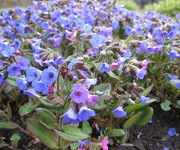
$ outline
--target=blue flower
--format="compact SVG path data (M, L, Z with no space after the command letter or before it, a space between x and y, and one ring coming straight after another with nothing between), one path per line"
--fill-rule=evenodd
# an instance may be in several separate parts
M125 33L128 37L132 32L132 28L130 26L126 26L125 29Z
M170 79L174 79L175 80L179 78L179 77L174 75L168 74L168 78Z
M130 49L129 49L124 52L123 53L123 57L126 58L130 58L132 55L132 53Z
M0 60L0 67L3 67L3 62L4 61Z
M65 114L60 117L63 118L64 123L68 123L77 124L79 123L79 121L76 113L71 107Z
M4 76L2 72L0 72L0 84L2 84L4 80Z
M75 64L79 62L79 60L77 59L73 59L73 61L72 59L68 65L68 69L72 69Z
M96 84L97 83L97 79L95 78L91 79L87 78L84 82L83 85L87 87L88 88L92 87L91 86Z
M17 78L16 81L17 84L19 89L21 90L25 90L27 87L27 85L28 81L27 83L26 78Z
M27 70L30 63L31 62L27 59L22 57L20 57L17 62L17 64L21 69L22 70Z
M119 29L120 27L119 21L116 20L112 22L112 28L115 30Z
M146 74L147 74L146 68L140 68L142 69L136 68L135 72L137 77L137 79L143 79Z
M180 89L180 80L176 79L172 79L171 81L170 79L170 83L178 89Z
M7 45L8 46L4 45L1 44L0 46L1 52L0 50L1 54L5 57L9 57L14 55L13 54L17 51L16 50L13 46Z
M32 98L39 97L36 92L34 88L30 88L26 90L22 93L26 95L27 95Z
M41 72L41 71L34 67L31 67L27 69L26 72L26 78L28 82L36 81L39 80Z
M88 108L86 107L88 106L84 106L80 107L80 109L78 113L78 118L80 122L82 122L86 121L90 119L90 117L94 117L96 115L94 111L95 110L92 110Z
M168 55L171 59L180 58L180 53L176 52L178 51L173 51L173 50L169 52Z
M171 136L177 135L176 134L176 129L174 128L170 128L168 131L168 135Z
M100 73L109 72L111 71L111 69L107 63L103 63L100 68Z
M16 64L10 64L12 65L8 66L7 71L8 71L8 75L11 76L17 76L21 75L21 71L20 67Z
M141 104L144 104L150 101L150 98L149 97L141 96L140 99Z
M90 40L91 45L93 46L94 50L100 50L98 49L106 44L106 39L104 35L97 34L93 34L92 38Z
M51 66L46 69L44 70L43 71L41 75L41 79L44 84L49 87L50 86L56 81L58 75L58 71L53 67Z
M117 109L114 109L112 113L113 113L115 117L120 118L125 118L123 117L127 116L127 114L120 105L119 107L115 108Z
M38 81L34 83L33 81L33 86L36 92L39 92L46 95L47 93L48 95L48 89L46 85L41 81Z
M161 150L171 150L167 147L165 147Z

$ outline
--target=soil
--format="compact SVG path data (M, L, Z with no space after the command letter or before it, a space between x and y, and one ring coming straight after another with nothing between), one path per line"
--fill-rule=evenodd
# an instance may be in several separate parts
M161 109L158 103L153 106L154 110L154 115L152 121L152 123L150 123L142 127L135 127L131 128L130 132L130 136L128 141L127 142L127 143L131 143L135 146L131 147L121 147L114 150L161 150L165 147L168 147L169 149L170 150L180 150L180 110L174 109L170 111L166 112L161 110ZM171 137L167 135L169 128L175 128L177 133L175 136Z

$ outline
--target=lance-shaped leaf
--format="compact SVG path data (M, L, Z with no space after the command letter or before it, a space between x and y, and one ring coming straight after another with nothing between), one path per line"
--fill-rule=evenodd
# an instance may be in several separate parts
M148 103L147 103L143 105L141 104L131 105L127 107L126 112L129 114L135 111L138 111L144 108L150 104Z
M120 81L120 79L115 73L111 72L107 72L108 76L109 74L110 79L114 80L115 81Z
M17 127L14 123L6 121L0 121L0 128L11 129L17 128Z
M112 129L111 131L110 129L109 136L117 137L124 136L125 135L125 131L122 129Z
M83 132L87 134L91 134L92 133L92 129L89 123L90 122L85 121L87 122L83 122L82 129Z
M129 128L137 122L142 115L144 113L140 111L141 112L138 112L129 118L125 123L123 127L124 129L128 129Z
M34 104L30 102L28 103L24 104L26 105L21 106L21 108L19 110L19 114L22 116L27 114L31 112L39 106L39 104L38 103Z
M139 126L142 126L147 124L150 119L151 121L153 114L153 108L151 107L147 107L141 110L142 113L143 111L143 113L139 119L137 120L135 124Z
M35 120L29 120L28 125L28 130L30 131L37 137L46 145L50 148L53 149L58 149L59 147L57 143L58 143L58 137L52 130L48 129L43 125L39 122Z
M80 129L73 125L67 125L63 127L62 131L55 130L57 134L65 140L70 141L80 141L88 138L90 136L86 134Z
M42 123L47 127L50 129L54 129L54 128L58 127L58 123L55 121L55 117L53 113L46 109L42 108L38 108L36 109L37 113L35 117Z
M148 87L143 91L141 95L143 96L147 96L152 90L152 89L154 86L154 84L152 84L152 85Z

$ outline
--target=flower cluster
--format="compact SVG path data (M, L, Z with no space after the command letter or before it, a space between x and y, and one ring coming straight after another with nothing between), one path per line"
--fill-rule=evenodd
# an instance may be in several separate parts
M54 0L46 2L35 2L30 6L26 8L16 8L9 10L3 10L0 14L0 25L1 29L0 40L0 87L0 91L7 93L12 89L5 87L9 85L14 89L18 89L30 99L35 98L40 99L37 104L42 103L42 107L47 103L46 107L54 114L58 115L64 123L76 124L87 121L92 117L94 120L98 120L104 124L108 123L108 119L112 114L117 118L134 120L129 117L141 118L142 113L150 113L147 118L133 122L137 124L144 125L141 121L152 117L153 112L148 105L156 99L171 99L172 96L178 98L177 92L180 88L179 68L180 49L179 45L180 31L180 17L171 18L167 16L154 12L140 13L128 10L122 6L117 6L110 0ZM99 133L101 129L106 132L105 127L101 124L93 123ZM108 138L106 137L102 142L102 148L107 150ZM46 124L41 120L42 125ZM58 105L63 105L64 109ZM125 128L129 128L128 124ZM154 99L151 99L151 94ZM138 113L139 109L142 112Z

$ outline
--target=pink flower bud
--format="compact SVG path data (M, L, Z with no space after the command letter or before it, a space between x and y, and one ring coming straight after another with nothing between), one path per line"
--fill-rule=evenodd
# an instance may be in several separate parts
M143 60L141 63L141 66L145 68L147 68L148 64L148 61L147 60Z
M114 62L111 64L112 70L117 70L119 66L120 65L116 62Z

